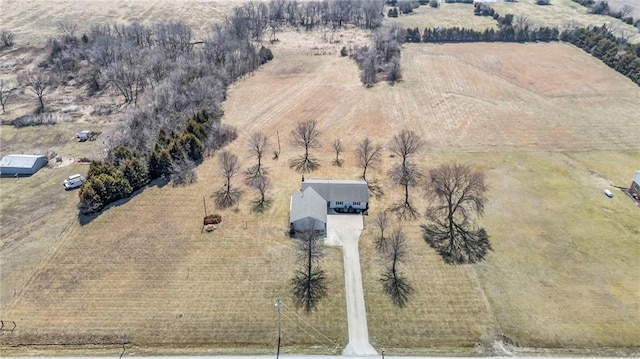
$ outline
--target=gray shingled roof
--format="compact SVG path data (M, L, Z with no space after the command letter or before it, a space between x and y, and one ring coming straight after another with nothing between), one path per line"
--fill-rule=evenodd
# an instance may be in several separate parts
M305 179L302 183L302 190L304 190L311 187L323 198L327 201L334 201L368 202L368 187L366 181L360 180L344 180L322 179Z
M327 208L327 202L312 188L306 188L299 192L294 193L291 198L290 222L292 222L309 217L316 219L326 224Z
M36 163L39 158L43 158L46 156L40 155L8 155L3 157L0 161L0 167L25 168L32 168Z

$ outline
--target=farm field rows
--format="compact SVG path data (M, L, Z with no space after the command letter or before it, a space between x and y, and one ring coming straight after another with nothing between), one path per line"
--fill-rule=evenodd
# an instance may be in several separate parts
M363 42L361 31L327 33L287 32L278 35L280 42L271 45L275 59L229 88L223 122L237 127L239 138L227 147L249 167L245 144L252 131L264 131L274 150L279 136L282 147L281 159L266 161L274 187L267 194L275 201L267 213L251 213L250 202L257 195L246 186L238 208L217 211L210 195L224 184L215 172L216 158L207 158L197 169L198 183L182 187L154 183L132 198L110 208L85 225L76 220L77 191L63 192L61 182L70 172L86 173L86 165L46 168L29 178L0 178L0 319L18 322L15 332L0 333L0 351L11 354L40 349L44 354L78 348L116 355L126 342L130 353L273 353L277 339L274 299L282 298L283 352L339 353L348 340L341 250L328 247L322 265L329 277L329 296L310 317L295 309L288 286L295 267L293 244L287 236L290 193L299 189L301 176L289 169L287 161L300 152L289 144L289 132L297 122L314 118L322 131L321 168L309 176L348 179L360 176L353 153L356 142L365 137L386 144L394 133L406 128L418 132L426 142L426 152L416 161L424 171L442 163L463 162L485 170L490 190L485 216L481 221L490 235L493 249L484 263L472 266L448 266L421 240L420 221L392 223L407 232L410 257L400 268L416 290L405 308L395 308L384 294L379 279L384 267L374 248L372 217L400 198L400 189L393 187L385 174L397 160L385 148L382 167L369 173L386 194L372 200L360 246L363 280L371 344L388 355L425 353L504 354L495 342L516 343L507 350L526 352L557 350L593 354L624 355L637 351L640 334L640 267L636 264L640 251L640 208L613 186L627 186L640 163L640 142L632 130L640 121L640 88L583 51L565 44L404 44L402 55L403 81L393 86L383 83L368 89L361 85L355 63L338 55L340 47ZM0 128L0 153L49 149L73 158L101 156L101 141L80 144L68 137L79 126L77 122L50 127ZM168 3L139 3L108 13L118 19L131 18L126 11L145 14L142 19L149 22L157 11L187 17L189 13ZM203 211L221 213L224 221L214 233L201 233ZM346 147L344 167L332 166L330 144L338 137ZM197 2L202 19L226 5ZM113 127L83 113L79 119L107 132ZM419 187L411 192L420 211L426 206ZM601 194L605 187L615 191L612 200ZM26 27L17 17L12 26ZM70 5L65 1L40 7Z

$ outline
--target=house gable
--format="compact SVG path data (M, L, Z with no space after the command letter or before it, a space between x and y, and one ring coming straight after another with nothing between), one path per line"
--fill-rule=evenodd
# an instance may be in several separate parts
M327 220L326 201L312 188L308 188L295 193L291 196L290 215L290 222L298 229L300 229L309 223L310 219L317 221L317 226L324 225Z

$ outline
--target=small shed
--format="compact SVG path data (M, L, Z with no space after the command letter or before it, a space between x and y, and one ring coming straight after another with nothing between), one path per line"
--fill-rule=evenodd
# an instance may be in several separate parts
M0 161L0 175L5 176L28 176L32 175L47 164L47 158L43 155L25 155L22 154L18 155L8 155L3 157Z
M630 186L629 191L632 197L636 198L640 198L640 170L637 170L635 174L634 178Z
M305 190L294 193L291 197L290 212L290 224L293 229L297 231L301 231L308 230L311 226L316 231L326 233L327 212L326 201L312 188L306 188Z

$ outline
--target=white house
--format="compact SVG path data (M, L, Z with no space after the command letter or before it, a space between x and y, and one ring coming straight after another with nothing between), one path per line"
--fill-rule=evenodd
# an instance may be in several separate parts
M303 179L301 191L295 193L291 196L290 213L290 225L293 230L306 230L312 227L317 231L326 233L326 218L328 213L360 213L365 212L368 208L368 189L367 182L362 180L305 179Z

